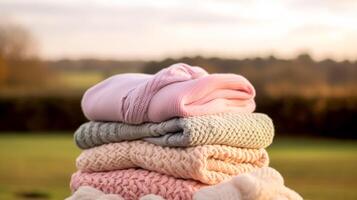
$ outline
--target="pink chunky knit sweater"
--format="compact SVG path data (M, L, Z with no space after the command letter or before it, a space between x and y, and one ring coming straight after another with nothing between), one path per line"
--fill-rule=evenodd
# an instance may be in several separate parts
M303 198L297 193L284 185L284 180L280 173L274 169L269 167L264 167L252 172L239 175L229 180L213 186L204 187L195 192L193 196L193 200L302 200ZM118 195L102 193L103 192L88 186L81 186L73 195L66 200L117 200L122 200L122 198ZM159 196L151 194L140 198L140 200L164 200Z
M268 166L269 160L267 152L263 149L249 149L232 147L221 145L206 145L187 148L174 148L158 146L144 141L133 141L131 142L112 143L85 150L77 159L76 164L78 169L85 172L106 171L139 167L149 170L173 176L178 178L193 179L206 184L216 184L231 178L233 176L252 171L260 167Z
M213 74L209 75L205 70L199 67L194 67L184 64L175 64L158 72L154 75L142 74L124 74L116 75L99 83L88 90L84 95L82 101L82 108L85 115L89 120L98 121L118 121L133 124L139 124L145 122L161 122L174 117L186 117L229 112L236 113L249 113L254 111L255 107L254 97L256 92L250 82L245 78L239 75L231 74Z
M139 169L129 169L127 170L120 170L107 172L87 173L79 171L72 175L70 186L72 191L75 192L80 186L90 186L98 189L108 194L117 194L121 196L126 200L136 200L145 195L150 194L155 194L161 196L167 200L191 200L194 192L206 185L193 181L178 179L157 173Z

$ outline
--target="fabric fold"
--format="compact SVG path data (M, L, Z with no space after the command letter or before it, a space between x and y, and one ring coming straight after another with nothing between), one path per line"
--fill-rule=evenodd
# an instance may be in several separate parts
M86 149L104 144L129 140L143 139L147 141L161 146L184 147L194 146L208 144L218 144L246 148L265 148L272 143L274 135L274 128L272 120L266 114L256 113L243 114L225 113L218 114L183 118L176 118L159 123L147 123L139 125L132 125L123 123L105 122L88 122L80 126L75 133L74 136L77 146L83 149Z
M177 148L163 147L143 141L134 141L130 142L111 143L83 151L76 161L76 165L78 169L84 172L90 172L107 171L132 168L140 168L165 174L178 178L193 179L206 184L216 184L228 179L236 175L252 171L260 167L268 166L269 160L267 152L263 149L251 149L231 147L222 145L208 145L185 148Z
M89 173L78 171L72 175L70 185L72 192L74 192L82 186L91 186L107 194L117 194L127 200L136 200L146 195L151 194L159 195L160 196L167 200L192 199L194 192L206 185L193 181L173 178L173 177L154 172L152 172L140 169L129 169L127 170L121 170L106 172Z
M88 186L80 186L76 191L75 193L74 193L69 197L64 200L124 200L124 198L119 195L115 194L106 194L103 192L95 188ZM138 200L164 200L161 196L153 195L154 194L150 194L142 197Z
M221 183L217 185L206 187L201 189L195 193L193 199L196 200L303 200L303 198L297 193L284 185L284 180L280 173L274 169L269 167L264 167L252 172L239 175L226 182Z
M253 86L247 79L242 76L234 74L209 74L203 69L199 67L193 67L183 63L179 63L163 69L153 75L143 74L121 74L113 76L101 82L87 90L82 99L82 109L85 115L89 120L98 121L117 121L132 124L140 124L146 122L161 122L174 117L180 117L197 116L227 112L240 113L250 113L254 111L255 107L254 96L255 98L255 91Z
M124 200L120 195L112 194L106 194L101 191L89 186L81 186L69 197L64 200Z

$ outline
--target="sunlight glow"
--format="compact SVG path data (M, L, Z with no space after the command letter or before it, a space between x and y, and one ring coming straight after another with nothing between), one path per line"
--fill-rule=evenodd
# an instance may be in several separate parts
M9 20L27 27L35 36L40 44L42 57L54 59L65 57L76 58L92 56L105 58L132 59L156 59L169 56L200 55L233 57L256 56L267 56L273 54L283 57L292 57L303 51L308 51L315 59L323 59L329 56L338 60L349 59L357 59L357 15L357 3L350 1L314 1L309 4L294 0L284 1L266 1L196 0L192 1L164 0L151 1L139 0L128 1L106 0L93 0L89 1L79 0L72 1L36 0L31 1L19 0L1 0L0 5L0 12L3 20Z

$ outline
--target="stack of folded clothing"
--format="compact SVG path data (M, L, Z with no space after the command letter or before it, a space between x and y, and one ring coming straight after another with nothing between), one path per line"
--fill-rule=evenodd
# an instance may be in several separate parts
M226 194L230 185L234 185L235 179L245 180L244 175L251 174L253 182L260 179L255 177L278 177L270 179L277 180L279 187L283 187L283 183L272 169L267 167L269 163L269 158L265 148L271 144L274 136L274 129L272 121L267 115L259 113L252 113L255 109L255 90L249 81L241 76L233 74L209 74L201 68L182 64L175 64L158 72L154 75L140 74L123 74L114 76L90 88L85 94L82 100L82 108L85 115L90 121L79 127L75 134L75 142L83 151L76 161L78 172L72 175L71 184L71 189L80 193L83 186L90 186L98 190L94 193L114 194L125 199L138 199L149 194L158 195L165 199L206 199L221 188L228 188L221 191L222 195ZM264 183L260 182L247 189L234 190L242 197L243 191L257 191L257 185L264 187ZM262 175L267 171L275 176ZM257 172L259 168L263 173ZM255 197L246 199L259 199Z

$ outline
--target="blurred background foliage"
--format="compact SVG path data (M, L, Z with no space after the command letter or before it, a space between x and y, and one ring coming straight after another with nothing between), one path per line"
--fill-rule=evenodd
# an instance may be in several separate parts
M115 60L85 59L72 60L68 59L54 60L43 60L37 56L36 42L30 32L21 26L8 24L0 26L0 121L0 130L7 131L45 131L74 130L85 120L80 108L80 100L83 93L89 87L114 74L132 72L155 73L159 70L174 63L181 62L202 67L211 73L233 73L240 74L248 78L257 89L257 112L267 113L273 118L278 134L293 134L320 137L357 138L355 122L357 110L357 61L336 61L329 59L318 61L313 60L307 53L301 54L293 59L282 59L271 56L264 58L252 58L240 59L196 56L190 57L172 58L156 61L128 60Z

